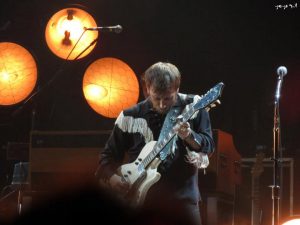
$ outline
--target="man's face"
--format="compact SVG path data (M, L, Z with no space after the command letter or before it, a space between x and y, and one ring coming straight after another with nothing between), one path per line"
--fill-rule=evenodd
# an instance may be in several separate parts
M150 85L150 88L147 88L150 100L152 103L154 110L161 114L164 114L168 112L170 108L174 105L177 99L177 97L178 89L176 89L166 90L165 92L161 93L156 92Z

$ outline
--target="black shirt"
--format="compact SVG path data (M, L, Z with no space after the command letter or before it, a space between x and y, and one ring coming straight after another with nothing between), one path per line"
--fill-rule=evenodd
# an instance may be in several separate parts
M132 163L138 156L145 144L153 140L157 141L163 124L165 119L165 115L161 115L152 109L152 105L148 98L134 106L121 112L115 123L113 130L106 144L104 149L100 154L99 166L95 175L100 179L107 180L115 173L117 168L124 163ZM176 143L176 149L175 154L170 156L160 164L158 170L162 175L159 181L151 187L147 196L151 196L151 198L158 198L158 196L166 194L180 200L187 200L195 203L199 201L200 197L198 185L198 168L186 161L187 147L179 137ZM209 115L205 109L201 109L194 114L189 121L195 139L201 146L200 151L204 153L212 153L214 149L214 144L213 140ZM192 103L195 98L191 95L178 94L177 101L173 107L176 107L182 111L186 105Z

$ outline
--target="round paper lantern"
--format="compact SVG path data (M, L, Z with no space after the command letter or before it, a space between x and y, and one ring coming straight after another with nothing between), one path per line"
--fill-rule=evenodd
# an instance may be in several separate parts
M91 45L98 36L98 31L84 31L84 28L98 27L96 23L92 16L85 11L81 9L75 8L66 8L54 14L50 19L46 27L45 34L46 42L50 50L56 55L61 58L71 60L75 59L79 54L81 54L78 59L83 57L89 54L93 49L96 45ZM74 49L70 56L69 55L73 47ZM75 48L74 47L79 39L79 41ZM87 48L90 44L91 46Z
M116 118L122 110L131 106L137 103L139 95L139 84L136 76L132 69L128 65L122 61L118 59L114 58L103 58L97 60L90 65L87 69L84 75L83 82L83 92L86 99L91 108L100 114L106 117L112 118Z
M2 42L0 45L0 105L12 105L20 102L23 100L31 93L35 86L37 81L37 68L36 63L34 59L30 53L23 47L17 44L9 42Z
M300 216L292 216L292 217L288 219L284 222L283 221L282 225L299 225L300 223Z

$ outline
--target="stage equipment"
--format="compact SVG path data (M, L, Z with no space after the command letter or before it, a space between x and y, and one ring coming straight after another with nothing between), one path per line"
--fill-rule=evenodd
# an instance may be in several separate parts
M251 225L261 225L262 223L262 216L263 212L261 204L260 187L260 178L263 172L264 172L264 168L263 161L265 157L265 153L264 152L260 152L256 154L256 159L254 164L252 167L251 172L252 176L251 183L251 210Z
M45 36L47 44L50 50L56 55L61 58L71 60L82 58L88 55L93 49L95 45L91 46L90 47L91 43L95 44L99 34L98 31L94 32L84 32L90 27L97 27L96 23L92 16L84 10L77 8L67 8L61 10L53 15L48 22L45 32ZM90 48L86 49L89 45ZM77 56L80 54L79 58Z
M14 165L14 170L11 184L14 185L18 192L18 196L17 205L18 214L21 214L23 211L23 192L28 189L29 182L28 173L29 162L19 162Z
M256 158L242 158L242 177L243 181L238 189L236 208L236 217L235 224L242 224L245 220L251 222L251 225L270 225L272 222L272 205L269 199L271 195L269 187L273 179L273 165L274 163L270 156L266 155L262 162L261 169L260 166L261 156L257 156L263 154L262 150L258 150L261 151L256 154ZM294 215L294 195L295 173L295 162L293 158L282 157L281 160L282 176L281 189L282 193L280 197L281 207L281 217L280 221L283 221L282 218L287 218ZM258 175L259 171L262 174Z
M21 142L9 142L7 143L6 160L13 161L28 161L29 159L29 143Z
M13 105L18 103L24 100L31 93L35 86L37 81L37 68L36 63L33 57L28 50L21 46L17 44L9 42L2 42L0 45L0 101L0 105Z
M241 182L241 156L236 148L234 144L232 135L224 131L217 129L213 129L213 136L215 143L215 151L210 158L210 163L206 170L206 174L199 172L199 187L202 194L202 201L201 212L203 225L233 224L235 213L235 208L236 188Z
M83 80L83 93L88 103L92 109L103 116L111 118L116 118L122 110L136 104L139 96L139 84L136 76L133 70L124 62L118 59L114 58L103 58L97 60L90 65L86 70Z
M115 26L99 27L85 28L85 30L95 31L99 31L98 30L102 32L112 32L117 33L117 34L122 32L123 29L121 25L117 25Z
M72 188L77 185L81 185L86 182L94 180L94 174L97 168L100 154L111 132L110 130L105 130L101 131L32 131L30 137L30 154L29 178L31 190L52 192L63 187Z
M272 190L272 225L279 225L280 215L280 183L281 175L280 171L281 167L280 163L282 157L281 142L281 135L280 116L279 103L281 87L282 87L283 78L287 73L287 68L283 66L279 66L277 70L278 79L277 84L275 95L274 108L274 116L273 139L273 157L272 159L274 163L273 172L273 185L271 186Z

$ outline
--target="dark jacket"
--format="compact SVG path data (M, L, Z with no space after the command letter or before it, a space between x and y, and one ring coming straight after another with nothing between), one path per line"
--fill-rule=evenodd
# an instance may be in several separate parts
M117 168L124 163L129 163L134 161L138 156L145 144L153 140L157 141L165 118L165 116L159 114L153 110L150 101L147 99L130 108L122 112L116 121L112 132L100 156L99 166L95 175L100 179L107 180L115 173ZM170 196L180 200L185 200L197 203L200 198L198 183L198 168L186 161L185 157L187 153L185 142L178 138L176 145L177 147L174 155L170 155L166 160L161 163L158 169L162 176L160 180L150 188L147 198L160 198L157 196ZM204 153L212 153L214 149L214 145L209 115L205 109L200 109L191 118L189 122L193 131L193 136L198 143L202 146L200 151ZM194 96L190 95L178 94L177 101L173 107L176 107L182 111L186 105L193 102Z

